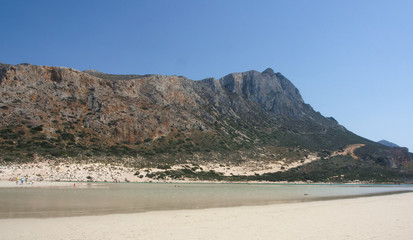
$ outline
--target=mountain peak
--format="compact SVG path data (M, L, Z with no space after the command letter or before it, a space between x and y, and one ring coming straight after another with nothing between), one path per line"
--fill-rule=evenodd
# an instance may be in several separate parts
M223 88L241 98L239 98L232 100L234 106L238 104L240 105L236 109L243 109L243 101L242 99L259 104L264 110L272 112L280 116L289 117L296 119L300 119L305 116L313 114L313 110L308 107L304 102L298 90L289 80L279 73L275 73L273 69L269 68L261 73L257 71L251 71L227 75L219 80Z
M271 75L275 75L275 73L273 69L272 68L268 68L261 73L263 74L267 74L271 76Z

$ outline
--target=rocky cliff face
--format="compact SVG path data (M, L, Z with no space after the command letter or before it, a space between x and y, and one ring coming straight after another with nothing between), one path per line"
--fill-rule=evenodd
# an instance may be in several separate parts
M222 78L219 82L223 89L244 99L259 104L265 111L269 111L280 116L290 117L296 119L304 117L307 115L312 113L312 108L305 104L298 90L291 84L292 83L279 73L275 74L272 69L268 69L261 73L254 71L250 71L243 73L236 73L230 74Z
M325 118L303 100L297 88L281 74L269 69L262 72L252 71L230 74L220 79L207 79L200 81L193 81L184 77L155 75L113 75L92 71L81 72L74 69L61 67L36 66L27 64L15 65L0 64L0 117L1 130L0 147L12 156L32 156L33 152L60 156L84 154L89 155L103 153L121 154L126 153L147 158L159 157L157 161L168 159L192 160L201 158L199 152L203 156L214 156L217 161L228 159L243 161L250 159L277 158L286 159L287 153L295 152L300 156L305 156L311 153L330 152L344 147L349 144L362 143L366 145L369 141L349 132L332 118ZM403 157L397 161L399 154L393 156L395 166L412 161Z
M15 66L3 65L1 69L1 93L3 116L0 121L3 126L15 124L43 125L45 130L53 136L53 124L74 124L111 138L115 141L126 141L132 143L146 139L152 140L166 135L173 129L181 129L202 128L204 123L196 118L199 114L199 105L203 100L192 90L194 82L184 78L173 76L169 77L156 75L147 76L129 80L106 80L69 68L45 67L26 65L19 65Z
M243 118L250 113L254 112L256 113L260 112L266 115L280 123L283 119L285 125L287 121L299 122L303 122L307 121L326 128L342 128L336 121L330 118L326 118L315 112L311 106L305 103L300 94L298 89L286 78L280 73L276 73L269 68L261 73L256 71L251 71L240 73L232 73L218 80L214 79L206 79L197 83L204 86L203 90L207 93L201 96L222 112L229 114L234 113L241 114ZM260 121L264 119L253 116L248 120L252 121L256 120Z
M292 121L312 121L317 125L328 127L340 127L337 123L316 113L309 105L305 104L298 90L286 78L270 69L261 73L254 71L230 74L218 80L212 79L193 81L183 77L154 75L138 76L132 79L123 79L113 80L104 78L105 74L94 72L87 73L68 68L47 67L27 65L2 65L1 70L2 103L3 116L0 120L3 126L15 124L43 125L50 135L53 131L52 125L56 123L65 124L72 123L104 135L117 141L125 141L132 143L147 139L154 140L162 136L166 136L174 130L190 131L195 130L212 130L212 125L222 113L227 117L245 118L260 126L262 121L272 121L274 126L281 125L280 119L288 119Z

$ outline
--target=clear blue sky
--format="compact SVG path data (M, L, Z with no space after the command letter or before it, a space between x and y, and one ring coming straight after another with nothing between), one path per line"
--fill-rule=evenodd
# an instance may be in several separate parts
M194 0L84 1L10 1L0 0L0 62L14 64L26 62L39 65L67 66L81 70L94 69L109 73L118 73L182 75L195 80L210 77L221 77L229 73L251 70L264 71L268 66L282 73L296 85L306 101L325 116L332 116L348 129L374 141L386 139L413 150L413 1L350 0L324 1L315 0L265 1Z

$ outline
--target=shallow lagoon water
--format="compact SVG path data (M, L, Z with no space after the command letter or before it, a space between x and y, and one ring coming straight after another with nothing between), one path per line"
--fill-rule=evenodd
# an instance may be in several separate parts
M212 184L194 183L183 184L161 183L93 183L83 187L15 188L0 188L0 218L36 218L93 215L124 213L133 213L164 210L193 209L271 204L295 202L311 201L372 195L388 194L400 192L413 191L413 185L348 185L286 184L222 184L216 183Z

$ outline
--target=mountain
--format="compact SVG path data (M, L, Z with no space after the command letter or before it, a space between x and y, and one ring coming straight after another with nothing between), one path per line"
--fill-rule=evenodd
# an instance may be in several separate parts
M377 142L379 143L386 146L391 147L397 147L395 148L401 147L396 144L391 142L390 142L386 140L381 140Z
M137 167L171 166L182 164L200 165L214 163L231 168L248 165L258 169L266 169L277 163L283 170L267 171L266 179L272 180L276 171L278 180L288 177L280 174L286 174L292 179L307 168L304 180L330 180L339 169L330 169L322 179L310 173L323 168L325 159L330 159L329 164L341 158L333 167L348 168L346 161L356 166L346 171L361 172L372 166L377 170L370 179L385 175L392 179L409 178L410 170L406 168L411 161L407 149L394 150L360 137L347 130L332 118L326 118L305 103L296 87L284 76L269 69L262 72L254 71L229 74L219 79L210 78L199 81L194 81L181 76L145 75L111 75L92 70L82 72L71 68L42 66L26 64L14 65L0 64L0 96L1 123L0 138L1 158L3 162L34 161L40 156L46 159L76 159L80 161L109 161Z

